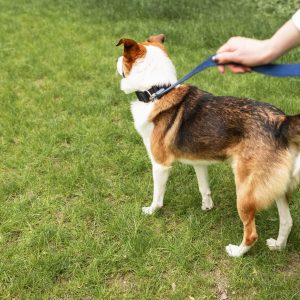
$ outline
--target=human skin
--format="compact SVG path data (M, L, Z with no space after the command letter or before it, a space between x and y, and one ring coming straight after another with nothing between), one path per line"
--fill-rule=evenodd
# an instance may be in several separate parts
M242 73L249 72L252 66L267 64L275 60L293 48L300 45L300 31L296 26L292 20L288 20L270 39L260 40L242 37L233 37L231 38L217 50L217 53L214 59L217 63L221 64L218 68L220 73L224 73L225 69L224 64L227 64L229 70L235 73ZM234 63L236 64L229 64Z

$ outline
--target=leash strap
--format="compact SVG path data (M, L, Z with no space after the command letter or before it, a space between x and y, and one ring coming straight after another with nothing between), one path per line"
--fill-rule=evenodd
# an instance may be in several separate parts
M153 99L160 98L178 85L182 83L190 78L196 74L210 67L216 66L217 64L213 61L212 57L214 56L210 56L210 57L195 68L194 69L168 88L166 89L161 89L150 97Z
M276 77L295 77L300 76L300 64L267 64L269 65L265 65L254 67L251 68L256 72L261 73L265 75Z
M269 64L250 68L254 71L266 75L276 77L291 77L300 76L300 64ZM178 85L182 83L190 78L196 74L208 68L217 66L218 64L213 60L213 56L211 56L199 65L186 75L166 89L162 88L155 93L151 95L151 100L158 99L160 98Z

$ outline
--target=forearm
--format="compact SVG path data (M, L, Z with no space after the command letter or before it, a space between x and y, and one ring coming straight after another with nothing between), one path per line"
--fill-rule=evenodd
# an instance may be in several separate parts
M300 45L300 28L298 30L297 25L300 27L300 20L299 23L299 24L295 22L294 18L287 22L269 39L270 49L271 50L268 58L267 59L268 61L272 61L283 55L285 53L291 49L299 45ZM299 13L299 19L300 19L300 10Z

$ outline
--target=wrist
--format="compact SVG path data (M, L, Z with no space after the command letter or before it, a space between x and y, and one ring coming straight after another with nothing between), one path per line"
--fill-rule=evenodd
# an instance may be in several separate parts
M264 54L262 58L263 62L263 64L267 64L270 63L280 57L282 53L281 52L277 45L276 47L276 42L271 38L267 40L265 40L265 50Z
M267 40L269 52L268 58L271 62L272 61L278 58L291 49L299 45L300 45L300 32L292 20L290 20L284 24L269 40Z

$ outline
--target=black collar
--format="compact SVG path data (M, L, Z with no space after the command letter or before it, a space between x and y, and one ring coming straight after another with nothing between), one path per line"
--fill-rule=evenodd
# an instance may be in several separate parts
M144 91L137 91L135 92L139 101L147 103L152 101L156 99L152 97L150 97L158 91L162 89L166 89L171 85L164 85L162 86L154 86L149 89L150 90Z

